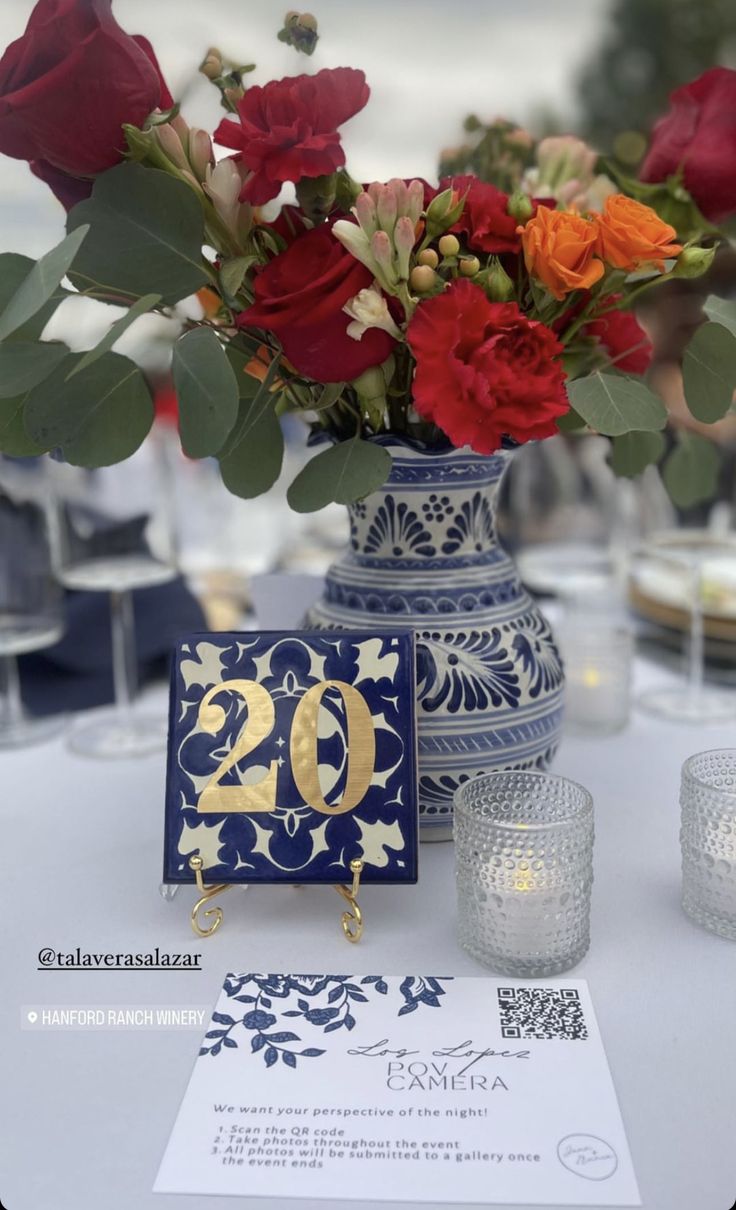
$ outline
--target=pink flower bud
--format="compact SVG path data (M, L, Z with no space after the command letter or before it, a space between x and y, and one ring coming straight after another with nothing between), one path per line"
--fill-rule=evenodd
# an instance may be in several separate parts
M408 280L409 273L410 256L416 239L415 226L410 217L402 216L397 221L394 231L394 242L397 254L398 268L400 279Z
M380 229L371 238L371 251L376 264L387 281L395 284L397 279L393 263L393 251L391 241L387 233Z
M188 140L189 162L198 181L205 181L207 167L214 166L214 159L211 139L208 133L201 129L193 127L189 131Z
M408 203L408 190L404 181L398 178L394 178L387 184L392 190L396 198L397 214L399 216L405 215Z
M537 161L539 168L539 195L557 197L561 188L567 182L574 179L584 188L591 180L598 154L580 139L574 136L553 136L542 140L537 147Z
M377 229L376 210L375 202L368 192L364 191L357 196L353 210L355 215L361 228L370 236Z
M178 135L168 122L154 127L155 134L159 144L166 156L175 166L187 171L190 167L183 145Z
M418 222L424 208L424 186L420 180L412 180L409 185L407 190L408 198L405 212L412 221L414 225Z
M389 184L383 186L376 207L377 216L379 225L383 232L388 233L392 232L396 221L398 213L396 191Z

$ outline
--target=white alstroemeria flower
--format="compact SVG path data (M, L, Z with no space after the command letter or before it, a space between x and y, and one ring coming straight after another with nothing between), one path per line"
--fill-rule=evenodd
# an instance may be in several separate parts
M214 167L207 165L205 174L204 189L212 201L219 216L229 228L235 229L239 204L239 196L242 185L241 176L233 159L226 158L219 161Z
M366 233L359 225L349 220L341 219L333 224L332 233L354 257L374 273L377 267L371 249L370 237Z
M605 174L597 174L584 191L573 196L570 204L582 212L602 212L607 198L618 192L617 185Z
M369 328L377 328L385 331L395 339L401 339L401 332L390 314L386 299L375 281L370 287L362 289L341 308L352 320L347 329L347 334L358 342Z

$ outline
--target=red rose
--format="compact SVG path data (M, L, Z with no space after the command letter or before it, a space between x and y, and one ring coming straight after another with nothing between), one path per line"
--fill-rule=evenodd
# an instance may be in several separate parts
M63 179L95 176L122 160L125 141L121 128L123 122L140 126L154 108L171 106L171 97L163 81L150 44L143 37L132 38L119 27L111 13L111 0L38 0L22 37L10 44L0 62L0 151L10 156L30 161L35 173L50 184L57 196L80 200L88 187Z
M587 323L582 331L582 335L597 338L605 348L618 370L627 373L643 375L649 367L653 351L651 342L631 311L612 310ZM611 296L601 301L601 309L614 304L620 296Z
M345 303L373 282L372 274L343 247L326 224L301 235L282 253L274 258L255 280L255 304L237 316L238 325L272 331L278 336L287 358L300 373L321 382L351 381L367 369L382 363L389 355L395 340L381 329L367 329L359 341L346 334L350 318L342 309Z
M491 303L481 288L462 278L451 284L443 293L420 303L408 327L407 338L417 363L413 387L414 404L420 415L438 425L457 448L469 444L477 453L488 454L499 448L505 435L521 442L553 435L557 431L555 420L569 410L560 358L563 348L552 331L540 322L527 319L515 303Z
M368 100L369 92L363 71L348 68L322 69L314 76L303 75L270 82L266 85L250 87L238 104L239 125L226 119L221 122L214 136L215 141L240 153L240 157L252 175L246 180L240 199L258 205L266 203L278 194L283 183L330 174L346 162L337 128L362 109Z
M91 197L93 183L93 179L75 177L63 172L44 160L35 160L30 162L30 167L33 174L47 184L59 202L69 211L79 202Z
M736 212L736 71L718 67L707 71L694 81L673 91L670 96L671 110L655 124L650 148L641 169L640 178L646 182L660 182L682 169L684 184L705 217L716 224Z
M517 234L518 220L508 214L509 196L491 184L482 182L472 175L462 175L443 179L440 183L440 189L453 188L460 197L465 196L465 203L462 215L452 230L466 235L469 246L476 250L495 254L518 253L521 247L520 238Z

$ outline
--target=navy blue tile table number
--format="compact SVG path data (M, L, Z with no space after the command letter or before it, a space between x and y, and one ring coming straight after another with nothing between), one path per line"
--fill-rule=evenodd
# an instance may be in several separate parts
M178 643L173 662L166 799L164 882L189 883L196 879L189 859L201 857L202 876L210 883L337 883L350 878L351 862L362 861L361 883L415 882L417 878L417 804L414 644L411 632L360 633L324 631L196 634Z

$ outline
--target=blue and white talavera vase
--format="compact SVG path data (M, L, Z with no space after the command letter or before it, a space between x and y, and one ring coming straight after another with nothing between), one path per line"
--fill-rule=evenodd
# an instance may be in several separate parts
M323 598L311 611L307 623L317 628L373 629L411 627L417 634L419 796L422 840L448 840L452 834L452 799L457 786L476 774L502 768L547 768L558 746L562 717L563 674L559 654L547 622L522 585L514 561L498 542L495 527L495 498L511 452L482 456L467 450L430 451L398 438L378 438L393 454L392 472L381 490L349 507L351 526L350 550L329 569Z

